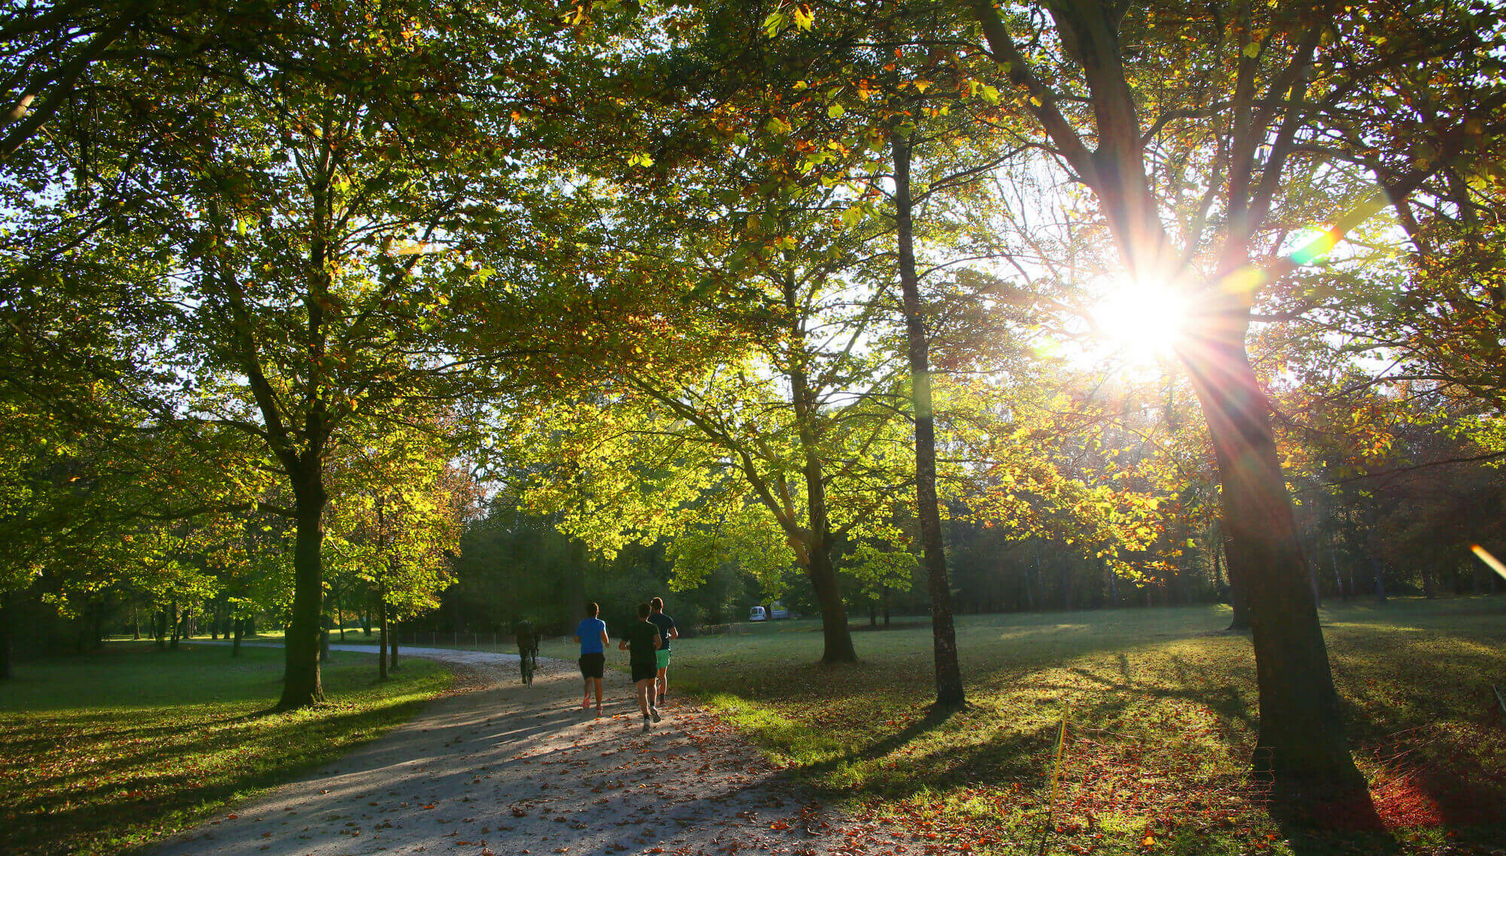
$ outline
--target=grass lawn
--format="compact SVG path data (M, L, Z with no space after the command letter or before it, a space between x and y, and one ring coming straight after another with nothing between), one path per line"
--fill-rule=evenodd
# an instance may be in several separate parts
M224 803L287 780L338 757L405 720L450 683L450 671L434 663L410 657L392 682L380 684L372 655L334 653L322 672L328 703L316 710L268 714L280 695L284 653L279 649L245 647L240 658L232 660L229 647L186 644L177 652L156 652L149 641L113 644L100 655L18 666L14 681L0 683L0 854L119 853L139 848L192 823Z
M1227 607L959 617L958 638L969 706L946 718L927 717L935 685L928 620L897 620L887 632L854 619L858 666L821 667L819 622L773 623L753 636L695 638L676 642L671 688L691 691L724 711L766 748L772 765L795 769L817 787L856 804L866 816L896 826L929 852L1116 854L1430 853L1506 852L1506 727L1490 688L1506 681L1506 596L1426 601L1400 598L1383 605L1328 606L1321 616L1355 754L1388 833L1317 832L1273 819L1245 772L1255 737L1257 707L1253 656L1248 637L1226 633ZM1068 718L1054 806L1051 799L1054 762L1063 717Z

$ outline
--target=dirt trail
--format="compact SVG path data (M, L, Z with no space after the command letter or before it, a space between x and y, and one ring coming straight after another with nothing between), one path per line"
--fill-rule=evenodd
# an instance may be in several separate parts
M580 676L573 661L542 659L533 686L520 685L515 655L405 647L403 654L439 659L458 669L457 690L436 700L414 720L335 763L244 804L222 810L214 819L163 841L150 852L175 855L423 854L428 855L617 854L888 854L917 852L891 833L823 807L710 712L672 696L662 721L646 734L625 674L607 671L604 717L580 710Z

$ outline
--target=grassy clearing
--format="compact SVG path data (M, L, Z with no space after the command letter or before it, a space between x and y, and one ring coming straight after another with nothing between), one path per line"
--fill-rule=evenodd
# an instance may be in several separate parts
M720 707L761 742L774 764L794 768L818 787L856 802L866 815L897 827L930 852L999 853L1196 854L1493 852L1506 849L1506 725L1492 711L1491 683L1506 685L1506 597L1352 605L1323 610L1322 618L1353 744L1389 834L1311 832L1271 818L1244 772L1257 733L1254 658L1247 637L1224 632L1228 609L1132 610L962 617L957 632L970 706L946 719L927 716L934 685L928 622L897 619L890 631L860 629L853 637L862 663L854 667L820 667L821 637L816 622L780 623L753 636L677 641L672 680ZM1068 724L1055 807L1050 800L1053 756L1064 713Z
M199 819L217 807L331 761L407 719L451 682L450 671L432 662L409 657L394 681L377 683L372 656L334 653L322 673L328 703L316 710L269 714L278 697L284 657L281 650L245 647L239 659L231 659L229 647L186 644L177 653L158 653L146 642L96 656L19 666L14 680L0 685L0 854L119 853L144 846Z

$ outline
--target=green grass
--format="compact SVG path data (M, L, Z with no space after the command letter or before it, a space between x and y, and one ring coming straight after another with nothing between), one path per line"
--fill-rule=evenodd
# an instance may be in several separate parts
M1506 729L1492 711L1491 683L1506 685L1506 597L1331 606L1321 614L1354 752L1389 831L1385 833L1319 832L1273 819L1246 773L1257 726L1254 663L1248 637L1226 633L1227 607L959 617L958 639L969 705L949 717L928 716L934 685L929 622L897 619L891 629L855 632L858 666L822 667L819 623L782 623L751 635L676 641L672 682L712 702L761 743L776 764L793 768L817 787L854 803L862 814L895 827L932 852L1019 853L1389 853L1490 852L1506 848ZM1069 721L1055 809L1049 799L1054 749L1064 713Z
M282 713L268 712L280 695L283 651L245 646L239 659L231 659L229 647L186 644L177 652L155 652L149 641L136 645L113 645L101 655L18 666L14 681L0 683L0 854L118 853L140 848L209 814L216 808L330 762L414 715L422 704L450 685L450 671L432 662L409 657L393 681L377 683L375 659L367 654L334 654L322 670L327 703L316 709Z

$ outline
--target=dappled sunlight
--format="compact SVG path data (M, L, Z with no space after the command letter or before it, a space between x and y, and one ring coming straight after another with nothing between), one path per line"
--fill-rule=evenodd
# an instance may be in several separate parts
M1092 626L1084 624L1061 623L1053 626L1024 627L1003 632L997 635L997 639L1006 640L1047 635L1057 635L1067 632L1079 631L1088 629Z
M833 791L859 799L875 820L904 827L933 852L1037 852L1043 835L1047 853L1229 853L1382 852L1389 834L1323 837L1272 817L1263 788L1247 774L1259 727L1254 657L1249 636L1222 630L1226 613L1212 607L959 617L957 633L969 706L942 722L926 718L934 687L928 630L873 631L859 665L828 673L813 664L791 662L786 654L819 650L765 639L717 649L718 666L696 669L703 688L714 684L718 703L751 711L744 726L780 760ZM1428 602L1400 600L1384 606L1331 605L1325 612L1332 662L1359 764L1374 784L1382 819L1412 843L1431 841L1427 823L1479 821L1479 807L1465 801L1469 786L1496 791L1478 772L1506 756L1502 740L1479 721L1458 721L1458 716L1485 716L1484 680L1501 654L1484 635L1500 633L1506 623L1488 598ZM1058 803L1046 827L1055 742L1064 714L1068 722ZM1398 760L1432 760L1424 770L1398 765ZM700 656L700 641L686 641L687 660ZM1453 771L1472 759L1475 775Z

